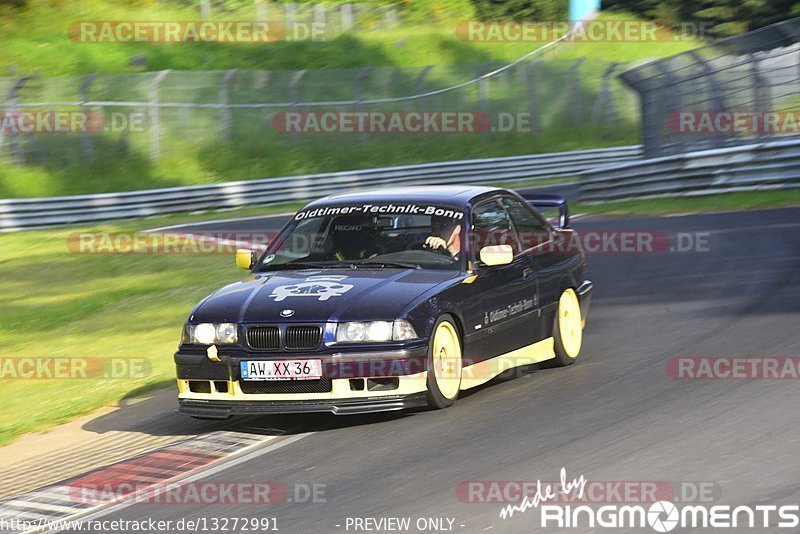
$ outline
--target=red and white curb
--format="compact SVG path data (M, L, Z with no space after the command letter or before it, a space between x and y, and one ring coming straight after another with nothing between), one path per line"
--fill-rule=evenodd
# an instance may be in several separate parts
M82 474L65 481L38 489L16 497L0 501L0 525L15 525L24 521L33 526L25 530L0 530L0 532L30 532L53 531L53 523L74 520L115 507L126 507L143 498L153 498L168 485L182 484L205 477L248 459L252 453L262 454L276 448L268 445L286 445L308 435L300 434L289 437L229 431L216 431L177 442L114 464ZM103 499L92 499L89 503L80 497L82 487L102 486L113 487L123 484L137 488L136 501L129 496L107 496Z

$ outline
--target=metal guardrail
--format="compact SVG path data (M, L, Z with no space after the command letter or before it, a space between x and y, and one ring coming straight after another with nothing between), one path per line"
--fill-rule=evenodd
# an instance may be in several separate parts
M800 140L794 138L789 140L777 141L719 149L699 151L664 157L612 165L583 172L580 185L581 201L592 202L666 196L699 196L719 193L800 187Z
M641 157L641 146L619 147L521 156L424 164L235 182L209 185L117 193L45 198L0 200L0 233L26 229L157 215L198 210L234 208L244 206L265 205L309 200L330 194L373 187L487 183L500 183L526 179L539 180L576 176L585 171L599 166L633 160Z

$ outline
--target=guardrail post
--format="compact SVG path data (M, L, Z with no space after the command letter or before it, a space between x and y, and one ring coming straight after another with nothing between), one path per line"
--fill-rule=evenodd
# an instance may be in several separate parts
M431 66L424 66L415 79L414 84L417 94L424 94L426 87L426 79L433 67ZM424 98L420 105L421 107L430 109L433 105L433 99L429 98ZM410 103L410 109L413 109L415 103Z
M82 81L78 95L81 103L89 101L89 91L90 87L97 75L94 73L85 76ZM84 130L81 134L82 145L85 156L90 162L94 160L94 155L92 139L90 133ZM90 109L86 105L81 105L81 108L84 112L88 119Z
M255 0L256 21L263 22L267 21L268 16L268 12L267 3L263 0Z
M254 92L260 93L262 92L266 93L269 91L271 78L271 71L262 70L257 72L256 76L254 78ZM266 125L272 126L270 121L271 121L273 114L270 107L264 107L264 121Z
M395 28L399 25L398 18L397 10L393 7L389 6L385 12L384 17L385 23L388 28Z
M586 58L578 58L569 69L569 87L571 117L574 125L580 125L582 117L582 99L580 81L580 75L579 70Z
M724 96L724 92L720 88L715 71L708 64L703 57L696 50L692 50L686 53L697 62L697 66L702 70L708 82L709 99L712 103L712 109L716 111L727 111L727 105ZM711 137L713 146L720 147L725 144L720 135L712 135ZM672 108L676 110L680 108Z
M287 35L292 37L290 40L294 40L294 36L296 35L296 29L295 25L296 21L296 4L291 2L284 5L285 21L285 30Z
M480 78L493 70L494 64L490 63L486 63L480 66L478 73L479 80L477 84L478 98L477 106L481 113L485 115L488 121L491 126L485 131L481 133L484 135L495 135L494 129L495 117L491 117L490 93L489 78Z
M292 76L288 88L288 98L292 105L292 108L296 107L299 102L299 87L307 71L305 68L304 70L296 71ZM300 131L292 133L292 138L295 139L300 135Z
M15 113L19 112L19 108L20 92L31 78L29 75L18 79L9 91L6 98L7 102L6 113ZM25 159L24 148L20 136L21 134L12 132L9 139L10 152L13 161L19 165L24 165ZM0 131L0 147L2 143L2 131Z
M303 70L297 71L292 75L288 88L288 96L289 100L292 105L296 105L299 101L299 87L302 80L306 74L308 70L304 69Z
M346 32L352 31L354 26L353 7L351 3L346 3L341 5L340 11L341 17L342 26L342 30Z
M426 79L432 68L432 66L424 66L418 75L415 80L415 85L417 94L421 94L425 92Z
M602 79L601 91L598 95L592 110L590 122L594 125L600 123L604 134L609 131L610 122L616 122L619 118L614 104L613 93L611 86L611 80L620 63L613 62L605 69Z
M207 20L211 18L211 6L209 0L200 0L200 15L203 20Z
M355 100L360 103L363 99L363 87L364 81L368 75L371 69L370 67L364 67L358 70L354 82L354 90ZM366 139L366 135L363 131L359 135L359 141L363 143ZM357 110L359 106L356 104L355 109Z
M319 3L313 4L313 21L315 26L322 29L322 30L327 36L327 13L325 4ZM312 27L309 33L309 38L313 40L316 33L316 28Z
M164 78L169 74L170 70L165 70L157 73L150 84L148 94L148 107L150 122L150 158L154 161L159 159L161 150L161 130L159 101L160 97L160 86Z
M536 71L540 69L541 65L541 60L536 60L524 66L522 70L525 78L526 93L527 97L530 129L530 133L536 135L540 133L541 129L541 120L539 106L539 97L537 87Z
M788 36L796 44L800 43L800 24L797 29L794 25L788 23L791 21L785 21L780 23L775 26L782 34ZM800 76L800 57L797 62L798 72L798 76Z
M480 78L485 74L491 71L492 63L487 63L480 66L476 77L479 78L477 85L477 92L478 106L483 112L487 112L487 108L489 95L489 91L488 80L485 78Z
M772 111L772 100L770 92L770 85L761 74L760 67L760 59L756 53L752 53L749 55L751 62L751 69L753 89L753 95L755 103L756 113L764 113ZM771 132L764 131L760 132L756 132L756 137L760 139L769 136Z
M363 100L363 83L370 71L372 67L363 67L357 71L356 76L354 80L354 92L355 100L359 101Z
M232 117L231 110L229 106L230 102L230 82L239 69L232 69L227 71L220 82L219 89L219 103L221 107L220 119L221 121L220 125L223 138L227 140L231 138L232 122Z

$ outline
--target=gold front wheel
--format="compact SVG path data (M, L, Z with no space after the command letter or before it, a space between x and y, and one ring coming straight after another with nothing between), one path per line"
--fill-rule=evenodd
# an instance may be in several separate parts
M460 389L462 368L462 352L459 334L453 320L449 315L444 315L437 321L429 348L428 363L428 403L430 407L439 409L447 407L453 404L457 398Z

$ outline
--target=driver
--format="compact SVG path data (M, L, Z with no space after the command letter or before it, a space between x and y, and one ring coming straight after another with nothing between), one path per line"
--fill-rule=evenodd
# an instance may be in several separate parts
M378 233L377 222L374 217L366 216L343 216L334 220L331 235L333 243L333 249L330 254L337 261L350 261L371 258L376 256L377 241Z
M461 252L461 226L459 222L450 217L436 216L431 217L431 230L433 235L429 236L425 242L424 247L433 250L440 250L447 251L454 259L458 259Z

